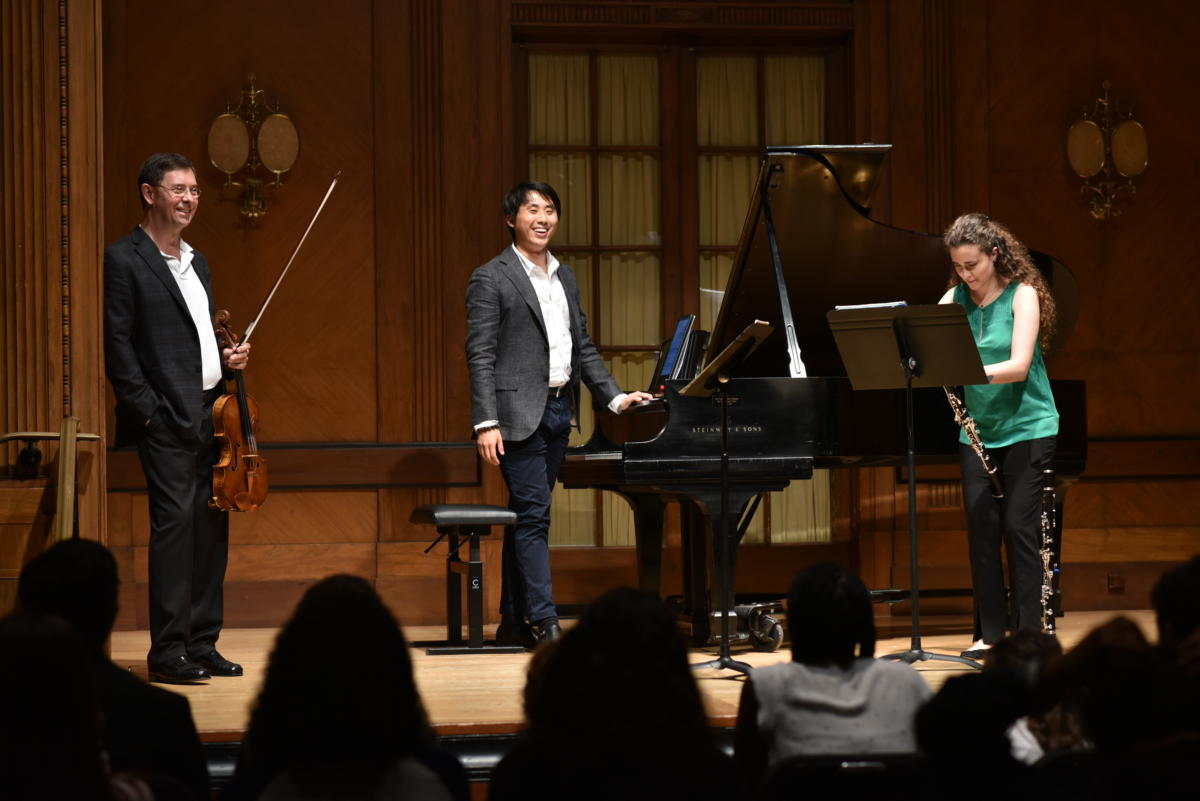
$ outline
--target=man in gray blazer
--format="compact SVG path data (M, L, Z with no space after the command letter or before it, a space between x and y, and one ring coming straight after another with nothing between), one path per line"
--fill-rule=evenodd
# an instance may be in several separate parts
M589 335L574 274L548 250L563 209L556 192L548 184L533 182L516 185L505 198L504 215L514 244L474 271L467 289L468 332L466 346L472 398L472 418L479 455L488 463L501 468L518 521L503 539L501 621L496 637L499 642L529 644L558 638L560 631L552 589L548 544L551 494L566 448L572 424L578 426L581 380L587 384L594 396L616 413L652 396L644 392L622 393Z
M150 511L149 577L151 645L147 660L151 680L185 684L215 676L240 676L243 668L221 656L214 648L223 622L223 583L228 551L228 514L211 508L213 466L219 458L211 414L213 402L223 393L225 372L246 367L249 345L219 351L213 329L214 306L207 260L180 237L197 212L201 195L191 161L177 153L158 153L145 160L137 180L145 217L134 231L104 250L105 369L117 401L116 445L136 444L146 478Z

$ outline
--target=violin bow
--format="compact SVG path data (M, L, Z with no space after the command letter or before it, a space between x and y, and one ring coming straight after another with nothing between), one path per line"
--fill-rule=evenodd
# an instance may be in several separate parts
M327 191L290 258L272 288L258 314L246 329L239 345L248 342L253 332L287 273L319 216L324 208L340 177L341 170L334 177Z

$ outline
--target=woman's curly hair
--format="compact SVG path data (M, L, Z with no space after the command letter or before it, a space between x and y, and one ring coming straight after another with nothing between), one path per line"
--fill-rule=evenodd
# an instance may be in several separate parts
M1037 293L1040 313L1039 339L1043 352L1047 352L1054 334L1057 320L1055 302L1041 271L1035 266L1025 246L1004 226L981 213L970 213L959 216L943 233L943 242L948 249L965 245L975 245L982 251L989 254L995 251L995 269L1002 278L1032 286ZM952 268L948 287L952 288L963 281Z

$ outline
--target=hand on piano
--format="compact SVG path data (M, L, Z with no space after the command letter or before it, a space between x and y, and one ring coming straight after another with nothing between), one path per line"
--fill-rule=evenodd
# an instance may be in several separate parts
M621 403L619 408L621 412L625 411L636 402L640 405L650 402L653 398L652 394L642 391L635 391L628 394Z

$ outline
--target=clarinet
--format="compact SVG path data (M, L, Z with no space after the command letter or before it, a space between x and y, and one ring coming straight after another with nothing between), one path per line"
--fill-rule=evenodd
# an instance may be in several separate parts
M1053 581L1058 569L1054 556L1054 537L1056 498L1054 486L1054 471L1046 468L1042 473L1042 499L1040 520L1041 536L1040 554L1042 565L1041 604L1042 630L1051 636L1055 636L1055 612L1053 603L1054 591Z
M968 412L963 402L955 392L948 386L943 388L954 415L955 420L965 433L971 447L979 458L992 484L992 496L998 500L1003 499L1004 491L999 476L998 471L986 449L979 434L977 424Z

